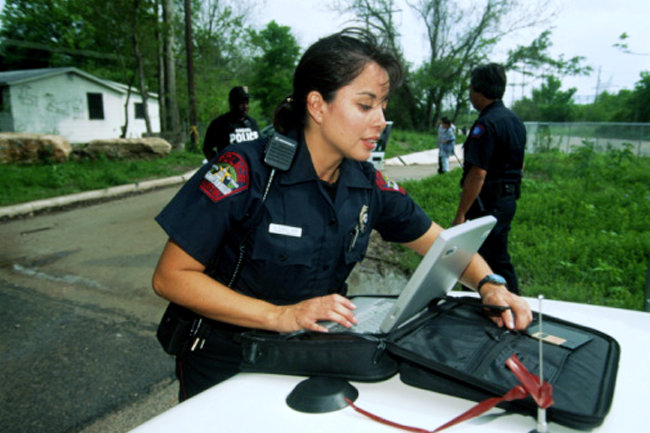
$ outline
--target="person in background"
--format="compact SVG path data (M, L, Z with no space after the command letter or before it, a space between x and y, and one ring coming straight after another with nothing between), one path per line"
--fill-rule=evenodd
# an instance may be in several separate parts
M346 280L356 263L363 259L373 228L386 240L400 243L424 255L443 229L434 223L401 187L378 172L368 160L387 123L384 114L390 93L401 81L402 69L398 60L378 44L373 34L361 29L348 29L316 41L303 55L293 76L293 93L276 108L274 126L282 143L294 143L295 153L287 171L277 171L265 162L268 139L232 144L214 160L200 168L155 219L169 236L154 273L152 284L156 294L197 314L208 329L203 342L177 359L176 369L180 385L179 397L182 401L238 373L242 357L238 334L251 328L287 333L303 330L328 332L319 321L334 321L348 328L356 323L354 304L347 298ZM500 326L522 330L533 320L528 303L499 285L482 279L493 272L478 254L474 254L460 281L478 291L484 303L509 307L493 319Z
M452 122L446 117L442 117L438 131L437 143L439 152L438 157L439 162L438 167L438 172L440 175L449 171L449 158L454 153L455 137L454 129L452 127Z
M506 76L504 67L493 62L476 67L471 73L470 100L474 108L481 113L471 128L464 144L464 158L463 175L461 181L462 192L456 215L452 225L461 224L467 219L472 219L491 214L497 218L497 223L478 251L496 274L490 277L492 281L506 285L511 292L519 294L518 280L508 252L508 238L520 193L520 188L523 171L526 139L526 129L521 119L504 105L502 99L506 86Z
M246 142L256 140L259 136L259 130L256 121L248 114L250 98L247 87L238 86L232 88L229 93L229 101L230 111L218 117L211 122L207 129L203 145L203 153L208 161L212 159L217 153L221 153L226 147L234 143Z

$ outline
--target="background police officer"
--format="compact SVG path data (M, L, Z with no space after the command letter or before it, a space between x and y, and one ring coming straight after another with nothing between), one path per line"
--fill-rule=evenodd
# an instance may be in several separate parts
M205 136L203 147L203 152L208 160L212 159L216 154L221 152L230 144L256 140L259 136L259 131L257 123L252 117L247 114L249 109L249 95L247 87L238 86L232 88L229 93L229 101L230 111L218 117L210 123Z
M518 282L507 248L509 231L516 209L516 201L519 197L525 150L526 134L525 126L518 116L503 105L502 99L506 86L506 76L504 66L494 63L480 65L472 71L470 87L470 100L474 108L480 112L479 117L473 125L464 146L464 159L463 176L461 181L462 193L453 225L488 214L493 215L497 218L497 224L480 249L480 253L497 275L489 276L488 281L498 283L505 280L510 291L519 293Z

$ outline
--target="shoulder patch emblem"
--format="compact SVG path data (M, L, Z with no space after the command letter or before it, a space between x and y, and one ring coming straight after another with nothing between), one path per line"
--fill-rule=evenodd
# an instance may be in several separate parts
M471 135L472 138L478 138L482 136L485 131L485 127L483 125L479 124L476 124L472 130Z
M232 152L227 152L219 157L206 173L199 187L210 199L216 202L245 190L249 187L250 180L248 167L246 162L239 154Z
M393 180L388 177L383 175L380 171L376 170L376 183L379 189L385 191L391 191L398 192L402 194L406 194L405 190L400 186Z

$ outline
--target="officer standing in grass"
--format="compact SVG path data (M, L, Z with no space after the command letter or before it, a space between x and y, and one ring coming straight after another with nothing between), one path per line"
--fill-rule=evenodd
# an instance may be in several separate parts
M256 140L259 136L259 131L257 123L252 117L247 114L249 109L249 95L247 87L238 86L232 88L229 93L229 99L230 111L220 116L211 122L206 132L203 147L203 152L207 160L212 159L216 154L221 152L230 144Z
M454 129L452 127L452 122L446 117L442 117L438 131L437 143L439 152L439 161L438 172L440 175L449 171L449 158L454 153L455 137Z
M467 219L472 219L491 214L497 218L497 223L479 251L488 264L496 274L490 275L479 283L479 287L487 282L507 285L508 289L515 293L519 293L518 280L507 249L509 232L516 209L516 201L520 195L520 187L524 163L526 132L524 124L516 114L504 106L502 99L506 86L505 68L501 64L491 63L479 66L472 71L470 87L470 100L474 108L480 112L478 119L474 123L464 144L464 164L461 182L462 192L456 215L452 225L463 223Z

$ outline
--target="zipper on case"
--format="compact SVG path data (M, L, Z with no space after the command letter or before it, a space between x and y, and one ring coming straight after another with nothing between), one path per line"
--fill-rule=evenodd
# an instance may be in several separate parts
M380 339L377 345L377 347L372 359L373 365L375 365L378 363L379 359L384 352L386 348L386 342L382 339Z

